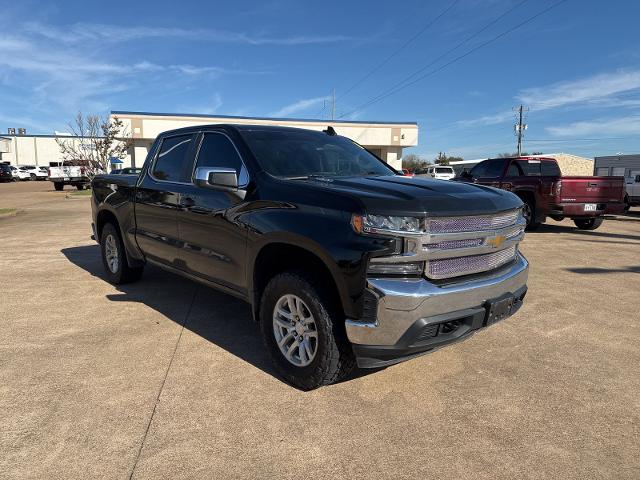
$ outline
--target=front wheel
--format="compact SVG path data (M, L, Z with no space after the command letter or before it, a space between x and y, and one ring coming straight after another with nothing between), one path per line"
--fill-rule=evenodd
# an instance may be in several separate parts
M589 218L587 219L574 219L574 222L577 227L582 230L594 230L598 228L603 222L603 218Z
M289 383L303 390L310 390L338 381L352 371L355 365L355 358L340 322L344 321L337 311L330 295L315 287L306 275L300 272L287 272L275 276L268 284L264 291L261 299L260 316L261 328L264 342L276 369Z
M85 185L77 184L79 185L76 185L77 190L81 191L85 189Z
M522 212L526 223L526 230L532 231L536 229L540 226L540 223L536 221L536 210L534 201L526 197L523 201L523 208Z
M60 182L54 182L54 187L56 191L62 191L64 187L64 184Z
M107 223L102 230L100 241L101 254L104 268L109 282L113 284L121 284L133 282L139 280L143 271L143 267L130 267L127 260L126 255L125 248L120 234L118 228L111 223Z

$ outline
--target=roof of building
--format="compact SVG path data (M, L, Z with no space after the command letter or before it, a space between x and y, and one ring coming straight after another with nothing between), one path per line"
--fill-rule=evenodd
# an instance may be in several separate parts
M154 112L124 111L112 110L111 115L132 116L141 116L174 117L218 119L237 120L281 121L319 123L357 124L404 125L417 125L416 121L366 121L344 120L314 119L290 118L259 117L243 116L237 116L210 114L167 113Z

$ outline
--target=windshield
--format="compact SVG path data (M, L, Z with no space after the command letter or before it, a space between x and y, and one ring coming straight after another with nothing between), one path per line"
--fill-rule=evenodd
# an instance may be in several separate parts
M241 130L242 134L263 170L274 176L284 178L307 178L311 176L333 177L338 176L388 176L397 174L390 167L363 148L345 137L328 135L313 131Z
M501 176L503 172L505 163L505 159L492 159L490 160L486 160L478 164L471 169L470 173L473 178L496 178Z
M437 173L444 173L448 174L453 173L453 168L451 167L437 167L436 170Z

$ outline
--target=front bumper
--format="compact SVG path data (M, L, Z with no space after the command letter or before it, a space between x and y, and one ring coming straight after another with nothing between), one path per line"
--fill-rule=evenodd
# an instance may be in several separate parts
M515 299L511 314L519 308L526 293L526 285L528 274L528 261L519 253L514 262L494 272L446 283L435 283L423 278L417 279L368 278L368 295L374 298L372 319L362 321L346 319L346 332L361 368L370 368L393 364L467 337L487 324L487 301L511 294Z

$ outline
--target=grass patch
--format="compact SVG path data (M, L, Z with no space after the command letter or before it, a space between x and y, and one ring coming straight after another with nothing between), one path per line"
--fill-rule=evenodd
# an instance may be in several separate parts
M6 208L0 208L0 215L11 215L15 214L17 210L16 209Z

